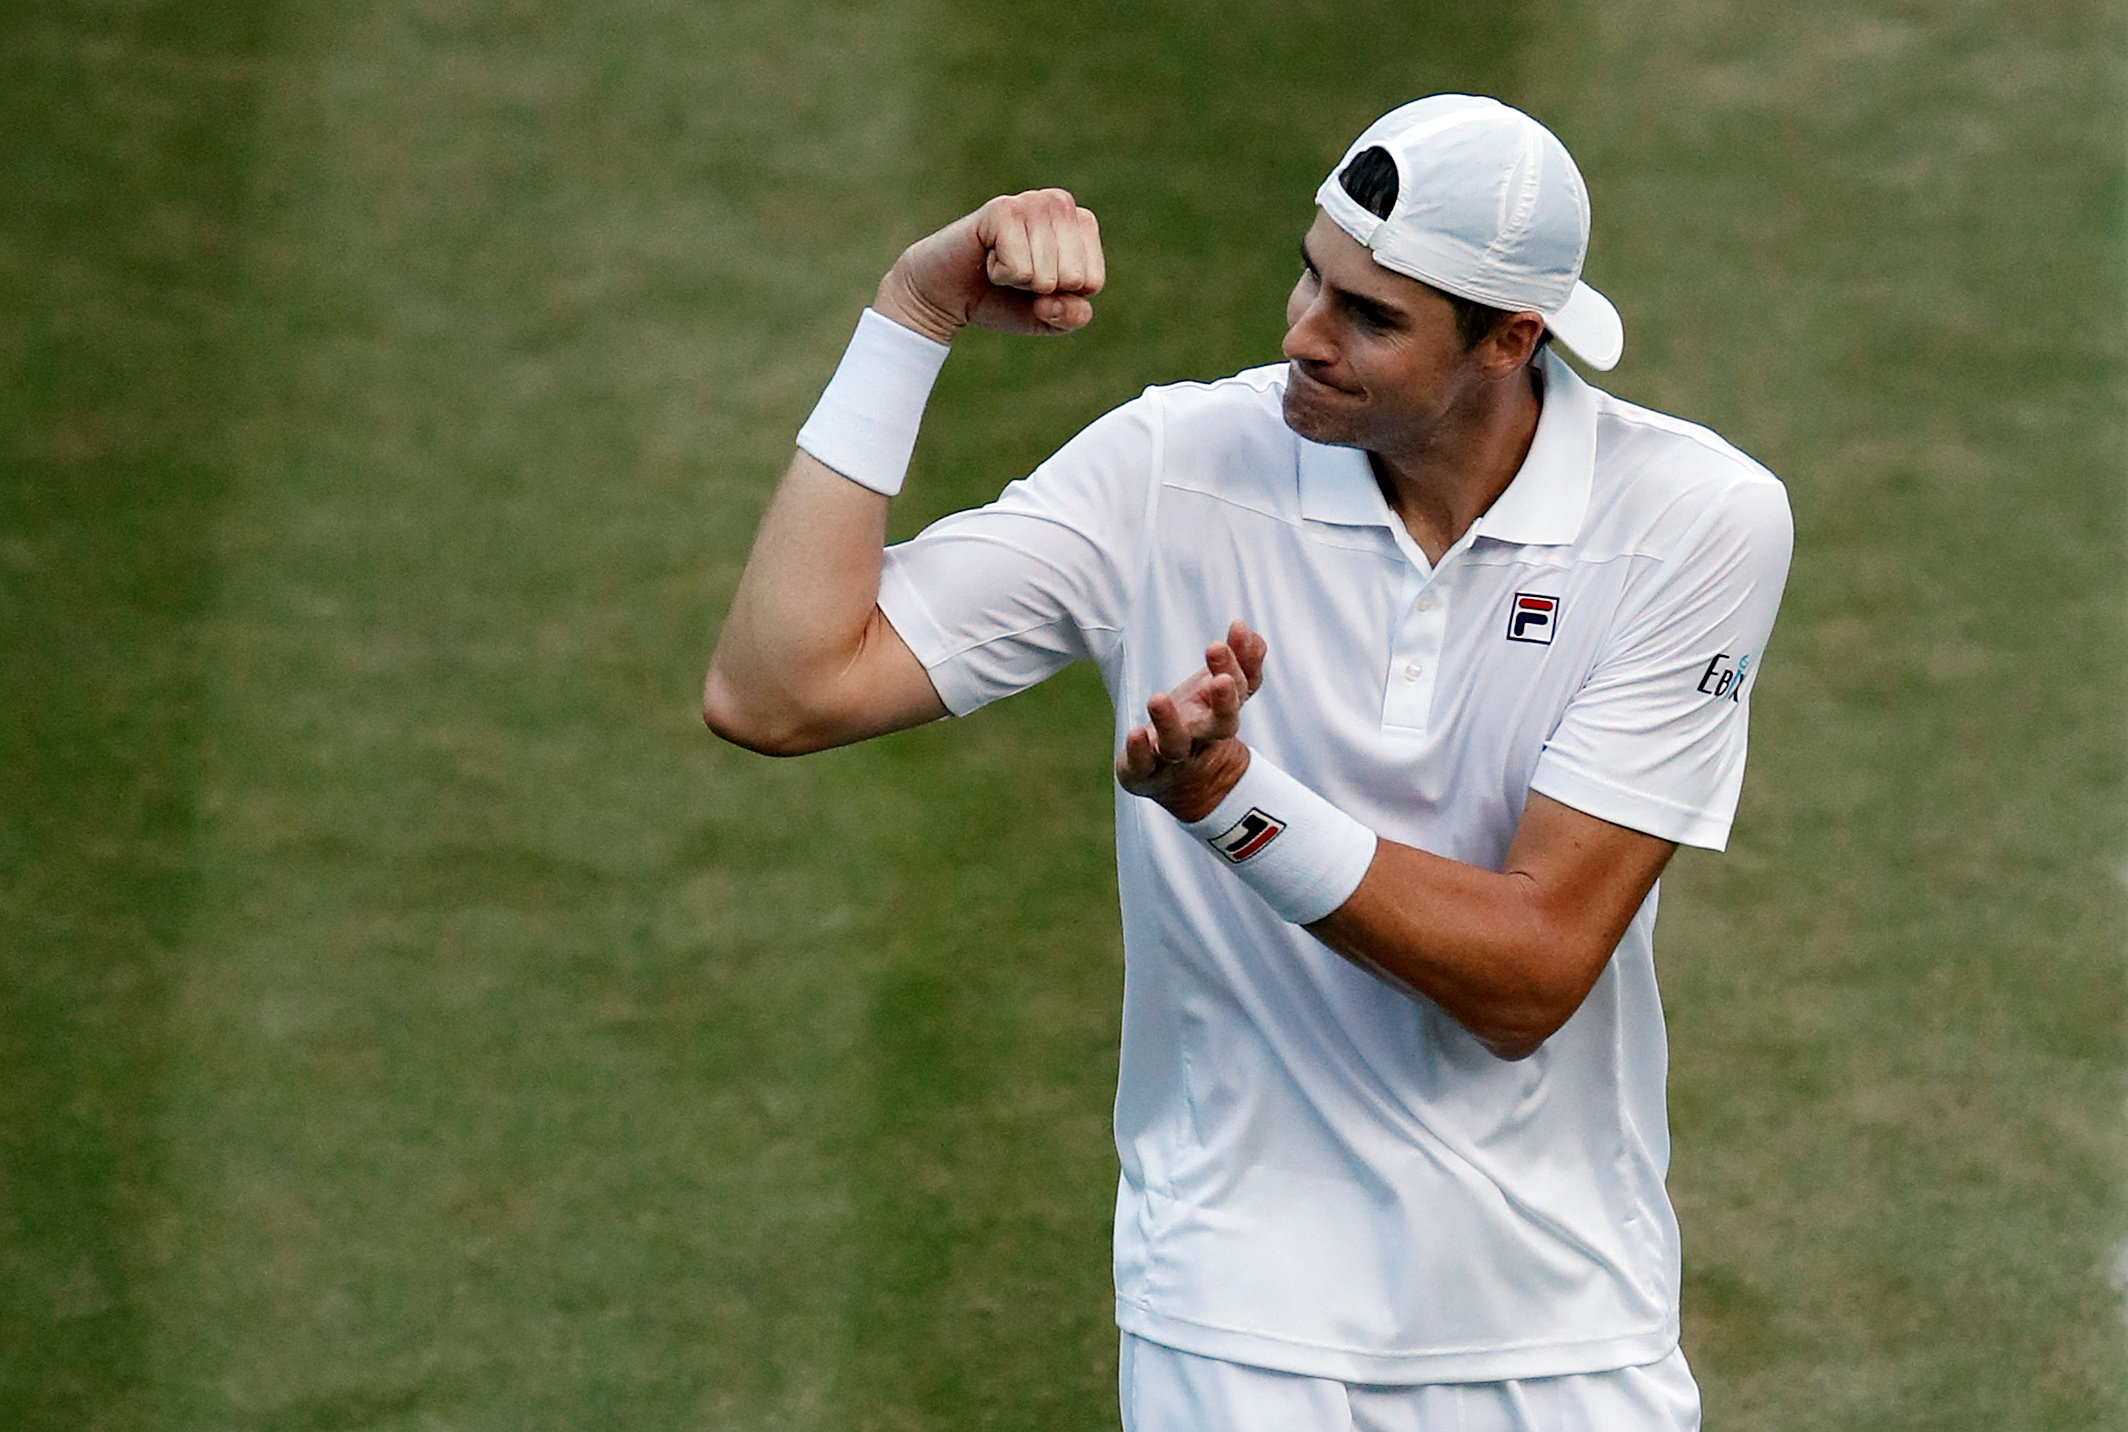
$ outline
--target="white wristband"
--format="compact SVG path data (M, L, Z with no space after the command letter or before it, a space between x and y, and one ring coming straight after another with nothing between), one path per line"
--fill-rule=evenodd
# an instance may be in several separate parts
M797 446L836 472L889 498L901 491L926 401L950 347L883 316L866 307L836 372L797 437Z
M1185 831L1202 840L1284 920L1307 925L1328 915L1347 901L1366 875L1377 846L1375 833L1254 751L1240 780L1206 818L1182 824Z

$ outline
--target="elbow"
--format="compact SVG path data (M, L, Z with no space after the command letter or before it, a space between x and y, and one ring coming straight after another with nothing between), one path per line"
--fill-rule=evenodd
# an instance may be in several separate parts
M1505 1062L1519 1062L1535 1054L1572 1014L1572 1007L1561 1009L1549 1001L1533 1001L1511 1009L1495 1008L1487 1012L1487 1019L1466 1026L1477 1041L1493 1056Z
M1592 984L1577 981L1570 985L1528 989L1520 999L1498 1004L1487 1011L1484 1020L1466 1027L1486 1050L1504 1062L1519 1062L1532 1056L1567 1023L1583 1002Z
M1616 946L1616 936L1605 938L1576 931L1557 931L1527 946L1522 979L1498 994L1485 1011L1482 1021L1465 1026L1492 1055L1508 1063L1529 1059L1574 1017L1607 967Z
M787 757L813 753L836 743L821 737L817 727L791 706L751 699L713 663L705 679L702 710L706 727L719 738L754 753L774 757Z
M1496 1058L1504 1062L1521 1062L1537 1052L1556 1029L1556 1025L1541 1031L1520 1030L1512 1031L1495 1029L1476 1035L1481 1045Z

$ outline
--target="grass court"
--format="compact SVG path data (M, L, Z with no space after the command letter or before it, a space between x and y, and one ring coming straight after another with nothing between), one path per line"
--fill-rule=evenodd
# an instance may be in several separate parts
M1752 771L1731 851L1673 865L1658 944L1672 1020L1675 1195L1686 1232L1686 1343L1723 1432L2031 1432L2128 1426L2122 915L2128 503L2124 503L2124 10L2112 0L1874 0L1088 5L694 0L57 0L0 7L0 969L0 1426L32 1432L241 1429L1099 1429L1113 1426L1108 1113L1120 988L1103 695L1083 670L966 721L792 764L720 748L699 727L695 688L756 518L860 306L898 247L998 191L1062 183L1102 216L1113 282L1086 334L1051 344L969 335L946 371L897 530L981 499L1142 386L1271 360L1314 185L1362 124L1397 101L1440 88L1497 92L1553 125L1587 173L1597 216L1589 273L1627 318L1616 392L1712 425L1788 480L1798 519L1797 565L1757 699Z

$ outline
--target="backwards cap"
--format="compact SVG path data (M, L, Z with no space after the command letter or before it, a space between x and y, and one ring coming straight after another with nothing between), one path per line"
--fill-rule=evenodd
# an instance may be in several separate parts
M1465 299L1511 311L1535 310L1556 339L1596 370L1612 369L1623 350L1622 322L1613 304L1580 279L1589 231L1589 203L1583 180L1563 144L1533 118L1491 98L1444 94L1413 101L1383 116L1361 134L1316 193L1317 204L1352 238L1368 248L1379 265ZM1357 154L1377 146L1392 156L1398 175L1398 195L1387 219L1376 216L1347 194L1337 178Z

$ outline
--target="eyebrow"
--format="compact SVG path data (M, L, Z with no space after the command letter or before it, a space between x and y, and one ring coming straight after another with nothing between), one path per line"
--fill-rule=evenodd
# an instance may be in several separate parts
M1406 313L1392 305L1386 304L1342 288L1327 280L1307 249L1307 241L1304 235L1299 246L1299 253L1304 269L1331 290L1341 304L1368 321L1384 327L1402 326L1406 321Z

